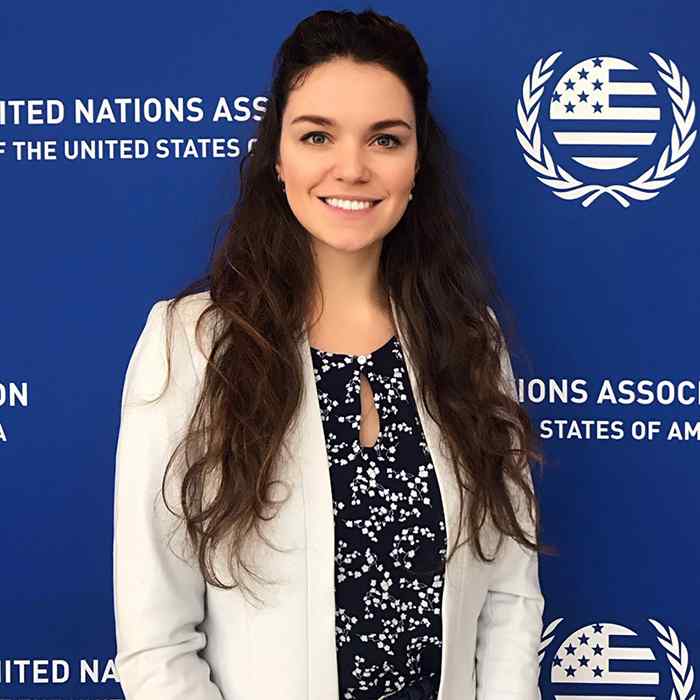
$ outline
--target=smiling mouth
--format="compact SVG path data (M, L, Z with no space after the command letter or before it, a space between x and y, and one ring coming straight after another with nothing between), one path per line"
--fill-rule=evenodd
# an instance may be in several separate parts
M343 211L350 211L348 212L357 211L365 211L369 209L373 208L384 200L381 199L377 200L363 200L371 203L369 208L357 210L350 209L346 209L342 207L335 207L331 205L326 201L328 198L318 197L319 200L331 208L336 209Z

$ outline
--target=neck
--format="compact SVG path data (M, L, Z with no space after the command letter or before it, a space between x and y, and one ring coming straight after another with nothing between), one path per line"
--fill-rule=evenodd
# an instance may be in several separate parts
M353 253L349 253L325 246L316 246L316 258L318 283L312 303L312 308L308 317L307 336L312 346L330 351L364 354L385 343L387 338L396 332L389 297L381 282L379 272L379 258L381 250L381 240L378 245Z
M315 291L310 317L311 321L324 318L332 318L336 322L346 323L351 326L360 327L374 323L380 318L386 319L391 313L388 295L379 278L379 256L382 249L380 245L359 251L355 254L345 252L326 246L316 246L315 254L318 283L320 288Z

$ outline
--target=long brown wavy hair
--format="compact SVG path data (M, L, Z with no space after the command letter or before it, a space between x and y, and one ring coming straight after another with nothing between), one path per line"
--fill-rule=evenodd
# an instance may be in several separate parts
M180 292L167 307L170 326L174 306L193 293L209 290L211 299L195 328L199 345L200 326L212 313L217 319L201 387L187 434L167 464L161 493L167 505L165 483L177 453L184 445L187 459L178 493L187 535L206 581L215 587L250 589L233 569L241 569L260 580L242 556L246 540L267 516L269 497L286 432L299 407L303 389L303 364L298 351L314 292L318 284L309 232L297 221L276 178L282 118L289 93L316 66L338 57L382 66L399 77L412 96L416 117L420 168L415 179L414 197L400 221L383 239L379 268L382 286L394 300L424 404L444 435L460 490L460 537L467 514L468 538L477 557L489 562L479 533L488 516L499 534L498 548L504 536L510 536L525 547L549 554L554 550L541 542L540 508L533 490L528 461L544 462L531 421L502 378L501 354L504 350L508 316L457 176L457 159L428 106L430 87L427 62L408 28L369 9L360 13L320 11L300 22L277 51L268 103L252 149L240 162L240 194L228 217L226 236L212 256L208 273ZM220 580L213 564L216 550L225 541L232 584ZM529 523L519 522L515 499L526 499ZM471 494L466 510L464 492Z

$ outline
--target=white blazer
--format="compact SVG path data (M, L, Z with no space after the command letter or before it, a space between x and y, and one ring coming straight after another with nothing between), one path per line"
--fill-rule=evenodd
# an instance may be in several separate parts
M166 536L176 520L165 508L159 494L166 462L191 415L205 368L205 357L194 342L194 325L210 298L207 291L188 297L174 321L172 383L162 399L149 405L138 405L141 399L155 397L163 387L166 369L164 312L168 299L154 303L131 356L124 380L116 455L113 569L117 652L115 662L126 700L339 700L335 639L334 562L334 527L331 486L322 425L307 334L303 339L304 395L300 413L289 434L290 451L281 474L291 487L291 498L263 532L285 553L261 545L251 563L253 570L282 583L255 589L265 602L263 607L251 605L237 589L225 591L206 584L194 560L173 555ZM442 674L438 700L538 700L538 657L544 601L539 584L537 555L507 537L496 561L488 565L473 557L467 544L462 546L446 568L443 596ZM438 425L429 416L422 401L392 300L391 307L424 431L442 494L451 552L460 503ZM507 351L502 358L506 383L516 391ZM173 549L185 542L182 526L170 543ZM167 501L179 512L178 490L173 489ZM224 566L216 572L229 583Z

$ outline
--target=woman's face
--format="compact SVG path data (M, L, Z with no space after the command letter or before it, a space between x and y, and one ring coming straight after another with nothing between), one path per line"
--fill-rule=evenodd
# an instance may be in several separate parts
M393 229L405 211L417 169L417 146L415 116L410 94L404 85L394 74L375 64L359 64L347 59L337 59L312 69L301 86L291 91L283 116L279 159L276 168L285 185L288 202L297 219L312 236L315 245L326 245L338 250L353 252L373 246L381 248L383 237ZM361 201L382 200L369 209L350 211L333 207L320 199L325 197L348 198Z

